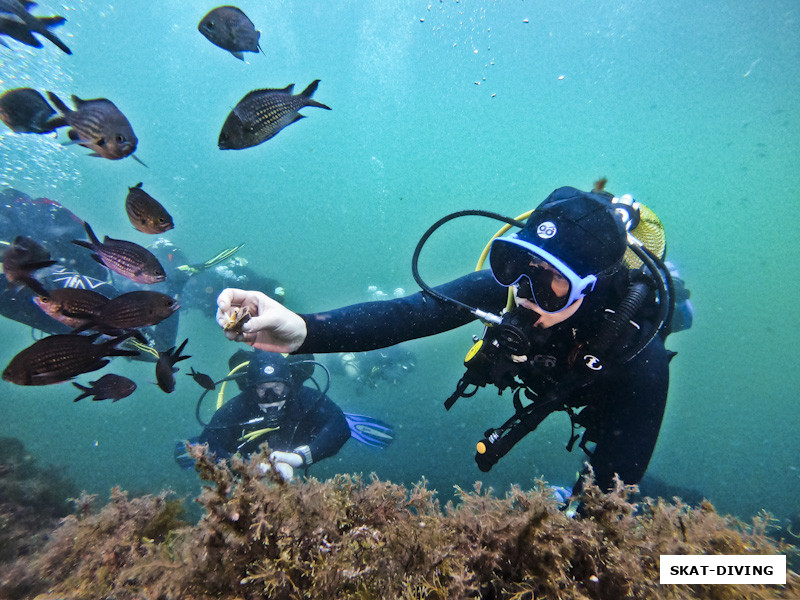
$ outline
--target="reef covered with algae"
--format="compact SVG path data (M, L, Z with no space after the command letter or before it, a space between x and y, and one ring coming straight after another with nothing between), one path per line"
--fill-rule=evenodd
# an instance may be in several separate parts
M77 494L74 485L60 474L60 469L53 467L41 467L18 438L0 437L0 565L18 557L29 555L37 550L46 539L47 533L56 527L60 519L73 511L68 498Z
M459 501L442 506L423 481L410 489L385 481L343 475L327 481L307 480L287 484L269 471L265 477L258 464L269 460L267 450L245 462L216 463L203 446L190 448L205 487L197 500L205 514L196 525L182 521L182 502L165 493L134 498L115 488L107 505L94 511L92 497L76 499L77 512L64 518L35 551L0 562L0 598L155 600L354 598L443 599L447 598L528 599L714 598L768 599L800 597L800 577L790 571L786 586L659 586L660 554L775 554L792 550L766 536L770 521L765 514L746 524L718 514L708 502L697 507L661 500L631 501L632 488L620 485L609 495L588 484L583 500L583 519L566 516L543 484L527 492L513 486L502 498L476 484L472 491L458 490Z

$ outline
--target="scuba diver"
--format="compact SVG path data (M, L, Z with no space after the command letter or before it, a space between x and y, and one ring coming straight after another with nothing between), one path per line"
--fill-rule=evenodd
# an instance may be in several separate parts
M360 384L364 388L376 389L382 381L397 385L404 376L415 369L415 355L408 349L399 345L365 352L350 352L339 354L339 361L333 361L332 368L335 372L341 373Z
M449 410L459 398L472 396L487 384L512 391L513 414L501 425L488 429L476 446L477 467L486 472L550 414L559 410L568 413L573 428L566 448L571 451L576 442L587 455L598 487L611 490L615 474L626 484L637 484L644 475L655 446L666 404L671 353L663 343L671 331L677 293L675 282L663 261L666 246L662 227L655 214L629 196L617 198L599 188L587 193L568 186L556 190L534 210L514 219L486 211L461 211L440 219L420 239L412 260L413 275L423 291L403 298L364 303L316 314L295 314L258 291L227 289L218 298L217 322L223 327L233 310L247 308L252 316L240 332L226 332L226 337L264 350L303 353L366 351L448 331L479 319L487 326L465 357L466 371L444 406ZM454 218L470 215L489 217L507 223L491 240L473 273L432 289L420 276L416 265L423 245L434 231ZM577 495L583 483L582 475L572 491ZM481 270L488 254L489 270ZM501 237L513 227L518 232ZM684 302L678 310L691 309Z
M192 444L206 444L218 459L226 459L237 453L245 457L258 450L260 445L266 442L271 450L270 459L276 470L287 482L292 480L295 469L304 468L336 454L350 437L372 447L386 447L393 439L392 428L378 419L344 412L327 395L331 376L323 390L313 377L315 365L323 366L311 357L301 356L286 357L281 354L256 350L251 352L238 352L230 358L231 373L226 380L235 379L241 392L227 402L219 401L217 409L208 423L203 423L200 417L200 407L205 391L198 402L197 418L204 428L200 436L187 440ZM186 451L184 441L175 445L174 458L182 468L190 468L194 462ZM244 376L234 375L244 367ZM304 385L310 379L316 387ZM224 386L220 391L220 397L224 396ZM265 462L261 469L269 468Z
M107 269L92 259L90 254L72 243L72 239L82 239L85 234L82 220L58 202L45 198L33 198L13 188L5 188L0 191L0 245L3 249L8 248L17 236L27 236L41 244L58 262L51 266L37 271L36 278L47 289L67 287L89 289L110 297L118 295L108 276ZM0 315L30 326L34 329L54 334L69 333L71 328L53 319L37 307L33 300L35 293L28 287L17 289L2 275L0 279Z
M376 389L382 381L397 385L404 376L415 369L416 358L413 352L401 344L365 352L350 352L339 354L337 360L331 361L330 366L332 371L336 374L342 374L361 385L358 390L359 394L367 389ZM376 286L370 284L367 289L367 299L374 301L387 299L391 297L398 298L406 295L405 289L398 287L394 289L391 296Z

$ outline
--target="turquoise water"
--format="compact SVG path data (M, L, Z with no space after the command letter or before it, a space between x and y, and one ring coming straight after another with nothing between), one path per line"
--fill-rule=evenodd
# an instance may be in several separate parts
M614 194L631 193L659 214L668 231L669 253L689 284L696 313L694 329L669 338L675 358L667 414L649 474L676 486L697 489L724 511L747 517L764 508L782 517L799 508L800 477L797 272L793 258L800 225L800 87L800 6L794 1L752 2L558 2L239 2L259 30L265 55L247 54L245 64L205 40L195 26L214 4L126 2L41 2L35 14L63 14L69 20L58 32L75 54L65 56L47 42L42 50L0 47L0 89L27 86L89 98L108 97L128 116L140 141L137 154L148 166L90 158L84 148L0 129L0 184L56 199L91 222L96 231L146 244L151 240L132 230L122 209L127 188L138 182L169 208L177 224L170 237L195 261L240 242L250 266L285 283L288 306L300 311L322 310L366 299L367 285L415 290L409 259L419 237L432 222L455 209L480 208L515 215L533 207L562 184L586 188L603 175ZM501 424L512 412L510 400L487 390L446 412L441 405L462 373L462 358L479 326L407 344L416 353L418 369L397 385L364 391L340 377L329 393L345 410L376 415L397 427L397 441L383 453L349 442L337 456L312 468L315 477L357 471L412 484L423 476L447 498L454 484L469 488L479 478L500 492L515 482L527 487L538 477L570 484L583 456L564 452L569 422L554 416L485 476L473 463L474 445L487 427ZM137 493L169 488L191 496L199 486L193 473L180 472L171 459L175 440L198 433L193 411L200 388L181 373L175 394L165 395L154 385L151 365L116 360L112 371L134 377L141 386L134 396L116 403L74 403L71 384L26 389L2 382L0 434L20 437L41 462L59 464L80 487L105 498L113 484ZM223 119L245 92L262 87L304 86L320 78L316 98L334 110L305 109L306 118L259 147L222 152L215 145ZM431 283L443 282L471 269L496 223L474 218L443 228L426 249L420 268ZM190 366L220 378L236 345L225 340L210 315L190 312L182 316L180 338L189 337ZM31 339L27 327L5 320L0 362L4 364Z

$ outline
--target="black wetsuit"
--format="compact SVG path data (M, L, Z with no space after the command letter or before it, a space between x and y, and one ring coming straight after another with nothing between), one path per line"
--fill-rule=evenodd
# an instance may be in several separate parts
M226 458L237 452L245 456L258 449L260 445L266 442L271 450L290 452L301 446L308 445L313 462L335 455L350 436L350 430L342 410L327 396L321 396L320 391L302 385L294 396L287 401L276 422L256 421L264 415L260 409L258 397L247 392L241 393L224 404L214 415L199 437L198 443L209 443L209 448L219 458ZM244 434L264 428L278 426L276 430L247 442L240 439Z
M597 483L608 490L616 472L625 483L637 483L644 474L655 446L667 398L670 353L665 350L662 337L656 335L643 351L627 362L614 361L613 357L623 357L636 340L621 338L611 350L602 375L589 374L573 380L561 399L566 406L577 410L576 422L586 428L583 443L596 442L596 447L590 455ZM323 313L302 315L307 324L308 336L298 352L319 353L369 350L447 331L474 321L474 316L466 310L421 292L404 298L355 305ZM627 289L629 273L621 271L612 281L601 283L584 300L582 305L572 317L547 329L535 328L531 329L532 347L525 369L520 375L527 385L538 393L547 393L561 382L568 381L575 370L574 355L580 344L596 337L606 307L616 309ZM507 303L507 288L498 284L487 270L466 276L436 288L441 294L498 315ZM646 333L655 312L655 305L649 298L637 318L642 334ZM530 312L531 323L536 315Z

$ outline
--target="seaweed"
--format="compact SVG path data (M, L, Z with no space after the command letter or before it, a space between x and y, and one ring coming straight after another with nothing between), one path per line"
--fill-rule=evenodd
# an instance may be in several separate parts
M62 476L59 467L40 467L34 457L26 451L22 442L16 438L0 437L0 564L21 556L33 553L44 543L45 536L57 525L58 519L70 513L69 497L75 494L75 487L69 480Z
M181 523L178 502L164 494L129 499L120 489L113 490L110 503L98 511L83 509L63 520L44 549L14 564L16 580L28 582L23 594L0 582L0 596L12 600L46 592L39 600L52 597L166 600L344 598L442 599L449 598L522 599L788 598L800 595L800 576L790 571L786 586L662 586L658 584L660 554L784 554L792 549L766 536L770 517L761 514L747 524L720 514L707 502L695 507L659 499L632 500L636 488L619 483L611 493L603 493L588 479L581 500L581 518L571 518L558 504L543 481L527 492L514 485L501 498L477 483L472 491L457 489L457 500L442 506L423 480L410 489L372 476L340 475L326 481L310 479L286 484L268 465L269 450L265 448L248 460L216 461L203 445L189 447L204 485L197 501L205 513L196 525Z

